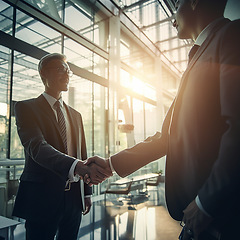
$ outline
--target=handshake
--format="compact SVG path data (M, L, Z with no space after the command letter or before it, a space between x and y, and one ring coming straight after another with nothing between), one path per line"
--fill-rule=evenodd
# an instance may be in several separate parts
M109 159L105 159L98 156L93 156L95 157L91 157L84 161L79 161L76 166L74 174L76 174L80 176L80 177L85 183L90 185L90 186L99 184L108 178L113 175L112 172L109 162Z

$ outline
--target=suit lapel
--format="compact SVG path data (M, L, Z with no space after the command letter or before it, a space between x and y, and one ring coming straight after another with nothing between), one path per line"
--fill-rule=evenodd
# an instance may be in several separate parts
M41 112L45 113L46 116L50 116L49 117L53 122L56 126L58 129L58 124L54 113L51 107L43 95L40 95L36 100L36 101Z
M179 89L177 96L178 96L181 91L183 91L184 86L189 72L192 68L196 62L202 54L206 49L212 40L218 30L224 25L230 21L227 19L222 19L214 28L212 31L212 32L203 43L198 50L187 67L186 71L183 74L182 79L180 84Z
M188 74L196 62L206 49L214 37L217 31L224 25L231 21L228 19L224 18L216 25L212 31L212 32L203 43L198 50L187 67L186 71L183 74L179 88L178 92L174 100L174 105L173 107L172 114L169 126L169 135L171 131L171 126L173 118L174 117L175 117L177 113L176 108L177 104L180 104L180 96L182 96L185 87L187 82L188 76Z
M81 134L82 134L80 126L81 126L81 123L78 122L78 118L75 117L73 113L73 111L69 106L64 103L68 116L70 126L71 130L71 135L73 143L74 157L76 157L78 159L82 159L81 148ZM83 180L80 179L79 181L80 187L80 194L82 202L82 206L83 212L85 209L85 203L84 188L84 184Z
M196 62L205 50L211 41L215 34L210 34L212 35L208 37L200 47L196 53L193 57L182 76L181 81L178 92L176 98L176 102L180 94L184 89L185 83L186 85L187 77L189 72L192 68Z
M49 119L55 127L56 131L58 132L59 138L62 142L63 144L62 138L60 132L59 125L56 119L56 117L51 107L43 95L41 95L36 99L37 105L38 103L38 108L40 112L44 113L45 116L48 116Z
M64 103L65 108L67 112L70 126L71 130L71 135L73 143L74 157L79 157L77 158L81 159L81 131L80 131L78 126L80 126L76 118L73 114L71 108L70 110L69 106ZM56 117L51 107L43 95L40 95L36 100L38 106L37 106L41 112L45 114L45 116L48 116L50 121L52 122L55 127L57 132L58 132L59 138L62 142L62 140L58 123L56 119Z
M70 126L71 132L71 136L73 143L74 143L72 147L73 147L74 153L74 157L78 157L76 158L81 159L81 155L82 154L79 154L79 150L81 145L79 143L79 129L78 127L79 125L75 116L74 116L72 111L70 107L64 103L65 108L67 112ZM81 153L81 150L80 152Z

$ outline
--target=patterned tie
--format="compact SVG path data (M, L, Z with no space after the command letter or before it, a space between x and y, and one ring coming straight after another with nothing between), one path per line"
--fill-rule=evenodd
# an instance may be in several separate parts
M189 57L188 60L188 66L190 62L197 51L200 47L199 45L193 45L193 46L189 52L188 57Z
M64 145L65 152L66 154L68 153L67 144L66 128L65 119L62 111L60 107L60 102L58 101L56 101L54 105L55 109L56 109L58 121L60 132Z

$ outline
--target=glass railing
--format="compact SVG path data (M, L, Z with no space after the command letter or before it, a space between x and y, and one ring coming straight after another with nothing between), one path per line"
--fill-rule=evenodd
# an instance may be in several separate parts
M0 214L1 216L5 216L11 218L12 216L12 211L19 184L19 178L23 170L24 165L25 161L21 159L17 160L4 159L0 159Z

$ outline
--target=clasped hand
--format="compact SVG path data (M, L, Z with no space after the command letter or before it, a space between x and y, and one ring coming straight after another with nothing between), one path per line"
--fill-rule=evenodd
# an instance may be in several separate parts
M113 175L109 164L109 160L108 159L106 160L98 156L88 158L86 161L79 161L79 162L76 167L75 172L77 174L83 179L85 183L89 184L90 186L99 184L108 178Z

